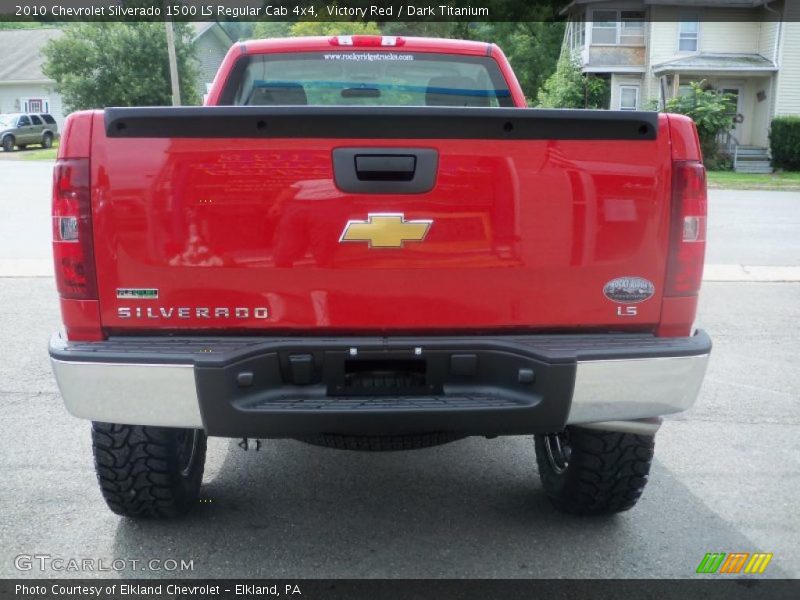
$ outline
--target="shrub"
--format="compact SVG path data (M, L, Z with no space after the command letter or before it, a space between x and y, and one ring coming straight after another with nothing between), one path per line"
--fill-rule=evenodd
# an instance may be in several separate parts
M704 155L704 166L710 171L732 171L734 167L733 159L728 153L718 152L710 158Z
M800 171L800 117L793 116L777 117L772 121L769 136L773 166L783 169L793 171Z
M719 134L730 131L734 126L733 96L710 88L705 81L691 83L691 93L669 99L666 103L664 111L681 114L691 117L696 125L705 163L709 165L715 165L718 161L719 148L716 139Z
M543 84L538 94L539 106L546 108L584 108L595 109L606 108L608 96L608 84L605 80L595 76L583 74L579 65L565 53L558 61L555 71Z

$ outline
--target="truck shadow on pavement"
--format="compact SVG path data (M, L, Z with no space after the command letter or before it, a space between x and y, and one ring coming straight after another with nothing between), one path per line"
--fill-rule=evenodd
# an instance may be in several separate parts
M210 439L209 457L200 506L189 517L171 522L119 520L114 546L115 558L138 556L194 560L194 571L179 573L149 572L121 572L122 577L365 578L370 577L436 578L441 577L508 578L525 577L690 577L707 551L755 551L755 545L720 518L658 462L654 463L650 482L640 503L630 512L605 518L579 518L560 514L551 507L538 481L532 437L486 439L472 438L431 449L388 453L363 453L320 448L289 440L266 440L260 452L239 450L235 440ZM772 564L767 575L781 576L777 565Z

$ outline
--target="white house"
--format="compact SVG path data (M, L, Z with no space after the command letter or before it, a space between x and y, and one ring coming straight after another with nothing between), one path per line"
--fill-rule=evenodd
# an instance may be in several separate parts
M34 29L22 29L0 30L0 45L3 49L3 55L0 61L0 113L23 112L42 112L52 114L61 128L64 118L60 96L55 91L55 82L45 77L42 72L42 60L41 49L48 41L63 34L59 29L38 28Z
M573 53L584 71L608 78L611 92L609 108L617 110L644 109L687 91L691 82L704 80L714 88L737 97L737 123L730 138L725 140L734 155L742 156L742 169L766 168L769 124L775 115L800 115L800 0L574 0L562 12L569 18L564 49Z
M221 63L234 41L228 35L224 29L216 22L191 22L194 32L194 44L199 65L198 94L201 99L208 91L216 73Z
M47 42L62 35L62 30L54 28L0 29L0 48L4 49L0 63L0 113L21 112L50 112L62 128L65 117L60 96L55 89L55 82L42 74L43 57L41 51ZM198 92L200 98L204 95L225 55L233 42L217 22L199 22L191 24L199 69Z

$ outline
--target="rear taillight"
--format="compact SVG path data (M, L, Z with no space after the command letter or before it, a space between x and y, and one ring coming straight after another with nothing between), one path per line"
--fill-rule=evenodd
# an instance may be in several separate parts
M53 234L53 251L57 289L62 298L85 300L97 299L97 294L92 235L90 193L89 159L61 159L56 162L54 169L52 204Z
M698 161L681 161L673 163L671 222L669 257L665 289L665 296L695 296L699 291L702 279L705 254L706 238L707 199L705 167Z

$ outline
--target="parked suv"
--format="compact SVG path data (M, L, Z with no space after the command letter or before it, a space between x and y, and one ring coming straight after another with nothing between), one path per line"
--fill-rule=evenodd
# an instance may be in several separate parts
M0 140L4 151L11 152L16 146L23 150L30 144L40 145L44 148L50 148L59 135L55 119L49 114L29 113L31 114L0 114Z

